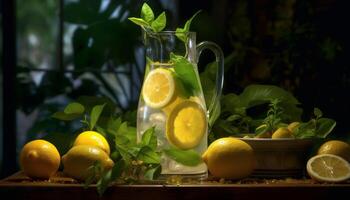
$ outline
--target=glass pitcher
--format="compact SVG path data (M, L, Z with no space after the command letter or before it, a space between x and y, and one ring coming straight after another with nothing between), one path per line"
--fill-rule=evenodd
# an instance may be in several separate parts
M210 114L215 108L214 104L219 101L222 91L224 75L223 53L219 46L212 42L205 41L196 46L196 32L178 33L171 31L165 31L157 33L149 33L143 32L143 39L145 47L146 63L145 75L139 100L137 116L137 139L140 141L144 132L151 127L155 127L155 133L157 140L159 150L173 148L184 150L193 150L202 155L207 148L208 122ZM197 67L198 59L203 49L209 49L214 52L218 66L218 71L216 77L216 89L208 110L204 98ZM164 154L161 156L161 163L162 169L161 173L162 177L174 175L179 175L199 179L207 177L207 166L202 162L195 166L190 166L182 165Z

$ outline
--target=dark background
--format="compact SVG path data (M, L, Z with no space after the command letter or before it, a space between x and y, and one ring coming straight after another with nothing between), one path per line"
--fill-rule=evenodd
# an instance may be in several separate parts
M82 0L78 1L60 0L20 0L12 1L0 0L0 31L0 59L1 63L0 78L1 93L0 106L0 143L1 147L0 156L1 178L18 170L17 158L18 152L26 141L44 136L57 137L57 133L68 133L72 131L70 127L52 120L49 116L69 102L82 95L101 96L108 96L118 105L121 113L136 109L139 92L143 77L143 56L140 30L125 19L131 16L138 16L143 1L133 0L116 1L112 0ZM277 85L293 93L301 103L305 118L311 114L314 107L320 108L326 116L337 120L337 126L331 136L349 140L348 114L350 110L349 32L347 26L350 18L346 1L330 0L299 1L295 0L208 0L196 1L176 0L148 1L157 15L164 9L168 12L168 29L172 30L181 25L197 11L202 10L198 18L193 21L192 31L197 31L197 42L208 40L214 41L222 47L226 58L224 94L233 93L239 94L246 86L256 83ZM213 61L213 55L204 53L200 61L200 71L204 70L205 64Z

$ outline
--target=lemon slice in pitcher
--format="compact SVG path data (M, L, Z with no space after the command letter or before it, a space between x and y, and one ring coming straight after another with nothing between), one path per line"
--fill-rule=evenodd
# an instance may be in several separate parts
M143 86L142 92L143 98L147 106L149 106L153 108L161 108L168 104L174 95L175 87L174 79L172 74L169 70L162 68L158 68L153 70L147 75L147 76Z
M169 142L173 145L181 149L190 149L196 147L201 141L205 134L207 127L207 122L205 112L201 106L197 103L190 100L186 100L176 106L170 114L167 121L166 130L166 135Z

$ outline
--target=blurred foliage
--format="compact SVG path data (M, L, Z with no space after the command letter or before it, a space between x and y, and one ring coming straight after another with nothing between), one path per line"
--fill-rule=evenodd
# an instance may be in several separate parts
M59 19L60 6L59 1L50 0L44 3L38 0L18 0L17 14L18 40L22 52L30 53L19 57L17 71L17 108L25 114L37 116L32 126L28 132L28 140L39 136L48 135L55 137L56 133L73 133L77 131L74 125L56 121L51 118L50 114L64 107L67 102L82 96L104 96L115 104L117 113L125 112L126 118L133 118L135 113L131 111L125 111L135 109L138 101L138 94L143 76L142 58L137 58L137 49L141 47L140 33L130 22L126 20L128 16L137 16L143 1L137 0L126 1L81 0L75 1L63 0L63 19ZM73 55L68 55L61 60L64 63L60 67L56 59L61 58L54 52L63 52L64 49L59 49L58 41L67 39L72 41ZM67 38L63 35L59 35L59 20L63 20L66 33L73 28L72 38ZM160 2L150 0L150 4L157 9L161 8ZM54 59L46 61L51 55ZM33 42L33 36L39 40ZM43 62L46 62L43 69Z
M342 113L347 111L350 107L334 109L320 106L314 103L330 104L341 97L333 92L337 86L346 85L340 75L329 69L340 64L339 57L344 51L340 41L325 31L326 27L317 21L317 1L298 1L294 0L278 1L246 1L242 0L217 2L208 0L201 3L190 4L186 1L178 1L182 6L178 9L198 10L198 7L205 6L204 10L193 25L193 30L199 32L198 40L207 39L216 41L223 47L226 55L225 64L225 72L234 78L226 76L224 92L240 94L246 86L257 83L278 85L294 94L299 99L306 114L312 113L312 108L316 106L333 117L337 112ZM74 26L72 41L73 54L65 57L62 70L57 66L48 66L54 71L42 71L43 78L39 83L33 79L33 68L38 68L38 62L20 57L17 80L18 86L18 109L29 115L39 111L38 118L31 132L37 134L56 125L44 125L49 116L45 114L51 106L60 109L71 99L76 99L81 95L109 97L119 108L117 112L132 110L136 107L138 96L131 97L130 91L138 94L143 72L135 50L141 46L140 34L130 22L125 21L128 16L137 16L143 1L139 0L108 1L102 6L102 0L65 0L63 6L65 27ZM43 3L39 0L18 0L21 6L17 8L18 28L21 39L32 33L36 33L42 40L42 50L54 55L57 42L57 22L58 1L51 0ZM215 81L216 64L212 64L200 75L208 106ZM189 18L178 10L178 16L169 16L171 23ZM156 11L163 10L159 1L147 1ZM329 92L329 98L322 102L318 99L321 92ZM74 127L67 127L63 124L57 124L56 130L74 130ZM319 85L328 73L336 76ZM222 11L224 24L219 22ZM126 79L131 83L127 86L123 85ZM123 104L120 99L126 99L127 103ZM340 73L346 70L337 68ZM132 80L133 76L139 79ZM341 103L345 104L346 98Z

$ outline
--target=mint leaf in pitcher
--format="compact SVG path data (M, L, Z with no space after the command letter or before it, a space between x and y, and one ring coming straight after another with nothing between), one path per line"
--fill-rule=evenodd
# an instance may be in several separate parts
M163 152L168 156L173 159L177 162L187 166L195 166L202 162L202 158L201 157L196 151L192 150L182 150L172 147L168 149L163 150L165 151Z
M176 76L182 83L185 89L189 96L192 96L199 92L200 88L196 73L194 69L194 68L193 64L188 61L187 59L182 56L177 55L173 53L170 53L170 59L173 64L174 64L174 68Z

